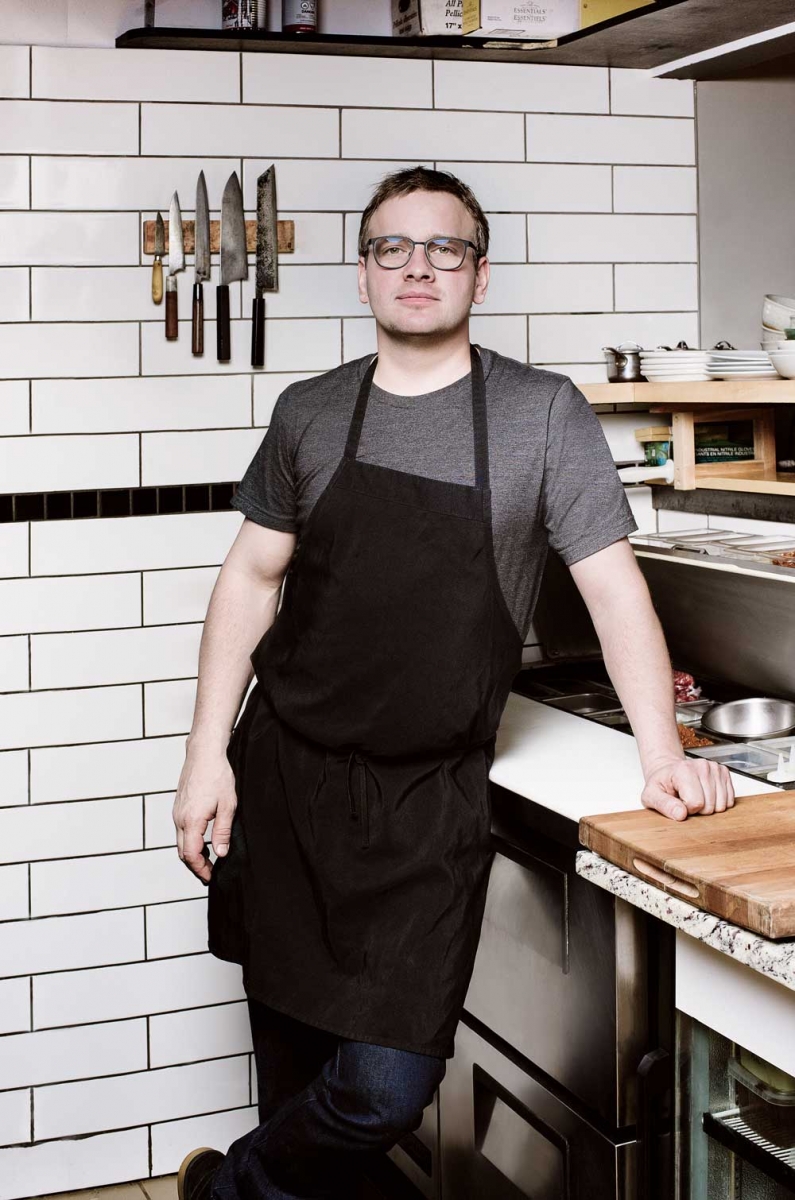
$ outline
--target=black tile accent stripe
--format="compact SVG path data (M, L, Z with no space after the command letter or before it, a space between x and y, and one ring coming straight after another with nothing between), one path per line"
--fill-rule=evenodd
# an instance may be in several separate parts
M237 482L214 482L209 483L168 486L10 494L0 494L0 522L60 520L170 514L194 512L227 511L238 486Z

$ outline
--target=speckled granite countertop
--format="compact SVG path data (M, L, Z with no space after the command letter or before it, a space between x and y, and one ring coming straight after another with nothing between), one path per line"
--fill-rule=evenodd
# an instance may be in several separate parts
M772 941L695 907L684 901L672 896L614 865L591 851L580 851L577 855L576 873L598 886L683 932L789 988L795 991L795 939Z

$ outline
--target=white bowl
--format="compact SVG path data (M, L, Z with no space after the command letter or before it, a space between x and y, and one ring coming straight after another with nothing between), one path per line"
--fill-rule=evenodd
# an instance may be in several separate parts
M770 356L773 364L780 376L790 379L795 378L795 353L779 353L773 352Z
M762 324L774 329L785 329L795 323L795 299L779 295L769 294L765 296L762 308Z

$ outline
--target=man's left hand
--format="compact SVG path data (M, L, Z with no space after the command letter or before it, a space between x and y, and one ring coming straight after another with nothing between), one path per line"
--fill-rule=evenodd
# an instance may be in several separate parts
M656 767L648 776L641 798L643 805L675 820L684 821L690 814L708 815L725 811L734 805L734 791L730 773L726 767L706 759L676 758Z

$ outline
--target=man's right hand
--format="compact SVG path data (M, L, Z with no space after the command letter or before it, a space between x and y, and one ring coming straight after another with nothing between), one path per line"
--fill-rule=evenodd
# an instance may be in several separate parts
M237 800L234 776L224 749L219 750L217 746L193 745L189 743L187 755L181 772L172 812L177 835L177 847L179 856L189 869L205 883L209 882L212 870L204 844L208 823L213 820L212 844L217 856L222 857L227 854Z

